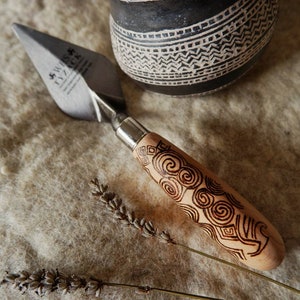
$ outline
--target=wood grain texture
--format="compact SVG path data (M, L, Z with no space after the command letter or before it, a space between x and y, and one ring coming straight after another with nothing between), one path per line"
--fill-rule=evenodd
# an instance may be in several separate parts
M284 256L284 245L281 236L270 222L244 198L215 175L190 157L185 153L160 136L154 133L150 133L141 140L134 151L134 155L146 171L183 210L195 222L215 241L243 263L251 267L261 270L269 270L279 266Z

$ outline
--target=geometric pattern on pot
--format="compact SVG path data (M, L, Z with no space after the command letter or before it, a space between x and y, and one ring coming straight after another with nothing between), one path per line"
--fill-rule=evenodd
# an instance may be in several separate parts
M139 32L128 30L118 25L111 16L110 20L112 43L115 56L122 70L135 80L146 84L162 86L176 86L191 85L210 81L225 75L239 68L247 63L267 45L271 38L278 12L278 5L277 0L239 0L221 12L205 20L186 27L149 32Z

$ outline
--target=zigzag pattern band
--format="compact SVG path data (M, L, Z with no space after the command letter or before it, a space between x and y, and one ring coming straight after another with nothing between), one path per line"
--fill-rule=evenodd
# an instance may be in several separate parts
M111 16L111 24L112 44L116 58L124 72L136 80L148 84L166 86L180 86L201 83L216 79L229 73L243 66L264 48L271 39L278 10L277 0L239 0L227 9L208 19L184 28L143 33L128 30L120 27Z

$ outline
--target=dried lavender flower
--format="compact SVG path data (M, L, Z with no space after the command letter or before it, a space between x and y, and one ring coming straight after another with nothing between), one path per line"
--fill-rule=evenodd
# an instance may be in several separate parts
M92 195L96 197L99 201L99 202L104 204L107 210L113 213L114 219L120 221L123 225L138 229L144 237L157 237L160 241L171 244L177 244L174 240L166 230L160 232L157 228L155 228L152 222L148 221L144 218L140 219L136 217L134 212L129 211L123 203L122 199L118 195L113 192L109 191L107 185L100 184L99 180L96 178L91 181L92 191Z
M17 274L10 274L8 273L0 283L0 286L5 284L13 286L23 293L27 291L32 292L41 297L47 295L51 292L59 291L63 294L73 292L79 289L83 290L87 296L100 297L100 295L104 286L111 287L133 288L137 292L146 294L151 291L155 291L167 294L170 294L187 298L198 299L208 299L217 300L214 298L206 297L168 290L146 286L141 286L119 283L111 283L88 277L88 278L75 275L68 276L56 270L49 270L41 269L43 270L38 270L32 273L26 271L22 271Z
M63 294L74 291L78 289L84 289L87 295L90 295L98 297L99 296L103 286L102 281L87 279L76 276L75 275L67 276L57 270L47 270L43 269L34 272L30 274L30 273L26 271L22 271L18 274L7 274L2 281L0 285L7 284L12 284L16 288L23 293L27 291L27 290L33 292L39 296L44 296L56 290L63 293Z

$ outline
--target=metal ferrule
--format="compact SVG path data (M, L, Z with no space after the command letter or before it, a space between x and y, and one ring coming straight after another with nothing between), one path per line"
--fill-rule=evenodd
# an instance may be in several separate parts
M149 131L138 122L134 119L130 117L126 117L120 124L116 130L116 136L128 147L133 151L138 143Z

